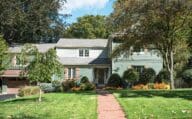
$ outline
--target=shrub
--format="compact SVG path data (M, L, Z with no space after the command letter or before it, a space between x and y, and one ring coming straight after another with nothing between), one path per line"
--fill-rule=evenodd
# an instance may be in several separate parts
M79 87L75 87L71 88L71 91L80 91L82 89Z
M57 92L61 92L62 88L61 81L59 80L56 80L52 81L52 86L54 87L54 91Z
M182 77L184 80L188 85L190 88L192 85L192 69L188 69L186 70L182 73Z
M70 88L76 87L76 81L72 79L69 79L62 82L62 87L63 91L70 91L72 89Z
M133 84L135 82L139 80L139 73L137 72L133 69L129 69L125 71L123 75L123 79L129 83Z
M161 83L166 82L164 83L169 83L169 78L170 80L169 76L169 72L165 69L163 69L163 71L162 69L156 77L155 82L157 83Z
M22 96L20 97L33 95L39 94L40 90L41 89L37 86L28 86L24 87L21 87L18 91L18 96Z
M109 79L107 85L111 87L117 87L121 86L121 81L122 81L121 77L117 74L112 74Z
M82 83L80 86L80 88L82 91L93 90L95 89L95 86L91 83Z
M155 83L154 85L154 89L170 89L170 85L165 83Z
M40 86L41 90L46 93L50 92L54 92L55 89L52 85L52 83L41 83Z
M140 81L138 82L145 84L149 83L153 83L156 76L156 74L154 70L155 69L149 68L145 68L142 72L140 76Z
M147 90L148 88L148 86L143 84L139 84L134 86L131 88L134 90Z
M85 83L89 83L89 79L85 76L81 78L80 84Z
M119 87L110 87L108 86L103 89L108 90L121 90L123 88Z

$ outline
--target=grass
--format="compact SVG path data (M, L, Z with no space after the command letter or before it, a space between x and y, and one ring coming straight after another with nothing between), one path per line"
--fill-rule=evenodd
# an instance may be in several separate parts
M147 91L136 91L126 90L122 90L120 91L115 91L114 94L122 107L123 107L124 111L129 119L192 119L192 90L186 90L162 91L153 90Z
M0 102L0 119L51 119L96 119L97 117L97 105L96 96L94 92L88 92L86 93L56 93L44 94L43 96L43 100L42 102L38 102L38 98L37 96L33 96L11 100Z

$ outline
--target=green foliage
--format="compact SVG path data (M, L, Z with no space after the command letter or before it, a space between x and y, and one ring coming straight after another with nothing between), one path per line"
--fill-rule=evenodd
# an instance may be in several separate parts
M76 81L71 79L70 80L66 80L62 82L62 87L63 91L70 91L72 89L70 88L76 87Z
M170 80L169 76L169 72L165 69L164 69L160 71L155 80L155 82L159 83L166 82L164 83L169 83L170 82L169 78Z
M121 82L122 80L120 76L118 75L120 74L112 74L108 80L108 81L107 85L111 87L117 87L121 86Z
M187 84L191 86L192 86L192 69L188 69L186 70L182 73L182 77Z
M23 87L19 89L18 94L18 95L22 97L25 96L35 95L39 94L40 90L41 89L37 86L25 86L27 87Z
M42 91L46 93L53 92L55 91L55 89L52 85L52 83L40 83L40 87Z
M6 59L7 57L6 52L8 49L8 47L5 41L0 34L0 73L1 75L1 71L5 69L7 65L7 63L5 63L5 60L8 60Z
M81 78L80 84L85 83L89 83L89 81L88 77L85 76Z
M95 15L97 16L91 15L85 15L87 16L79 17L76 23L71 24L64 34L64 37L75 38L108 38L109 32L109 30L106 25L106 18L105 16Z
M130 83L133 83L139 80L139 76L138 72L133 69L129 69L125 71L123 75L123 79Z
M113 28L118 33L114 35L114 39L122 39L122 44L115 48L111 56L118 56L126 52L130 51L130 46L139 47L148 47L150 48L152 44L159 52L162 57L164 62L164 66L169 72L171 84L171 87L174 88L174 74L177 70L181 70L188 60L189 54L189 49L188 40L190 29L190 25L192 17L192 2L189 0L183 1L185 2L173 0L164 1L162 0L153 1L155 0L147 0L146 2L139 0L116 0L114 7L114 11L109 18L111 18L110 22Z
M88 82L80 84L80 90L85 91L92 90L96 89L95 88L94 84L90 83L91 82Z
M57 92L61 92L62 91L62 87L61 83L63 83L59 80L54 80L51 82L53 87L54 87L54 91Z
M61 65L57 59L56 51L53 49L48 50L47 52L43 53L38 52L37 48L34 46L26 44L22 50L21 52L21 56L22 62L26 62L26 59L31 56L33 56L33 58L30 62L28 66L26 67L27 73L27 75L31 82L50 82L53 75L58 75L60 77L62 72L61 67L62 69L62 63Z
M142 84L153 83L156 76L156 71L155 73L154 69L150 68L144 68L144 69L140 75L140 80L139 80Z
M65 4L65 0L54 0L38 1L34 0L30 1L24 0L14 0L16 1L10 0L1 0L0 5L0 34L1 32L8 43L19 42L19 43L24 42L37 42L41 41L50 42L55 41L60 35L63 31L64 27L63 18L64 20L65 16L58 13L58 11L61 7L61 4Z

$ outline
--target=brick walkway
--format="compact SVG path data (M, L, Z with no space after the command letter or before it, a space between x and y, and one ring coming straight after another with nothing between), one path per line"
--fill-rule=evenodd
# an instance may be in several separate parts
M125 115L121 107L113 95L108 92L108 91L99 90L97 91L98 95L98 110L97 108L98 115L98 119L126 119L125 116Z

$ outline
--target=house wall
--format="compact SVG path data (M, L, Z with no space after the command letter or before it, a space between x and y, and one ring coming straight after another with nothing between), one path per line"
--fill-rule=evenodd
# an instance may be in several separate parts
M80 80L83 76L87 76L90 82L94 82L94 78L93 69L92 67L80 67Z
M153 50L149 51L147 50L145 50L141 52L133 52L133 54L132 55L124 56L122 55L118 57L113 59L112 62L112 73L117 73L121 76L123 75L124 71L133 66L144 66L146 68L153 68L155 71L157 75L163 67L163 62L162 58L158 55L157 51ZM113 49L119 45L119 43L112 43L112 49Z
M85 48L76 48L70 49L72 48L68 49L70 48L56 48L58 58L59 57L71 57L71 58L73 57L78 58L79 56L79 49L87 49ZM109 50L106 48L86 48L89 49L89 58L107 58L108 56L107 51Z

